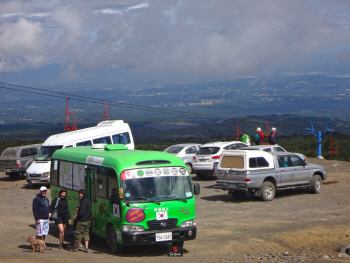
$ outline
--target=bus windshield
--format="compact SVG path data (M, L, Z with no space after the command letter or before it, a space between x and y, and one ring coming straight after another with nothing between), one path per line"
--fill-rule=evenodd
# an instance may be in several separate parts
M136 178L122 180L122 185L124 192L126 202L154 202L174 200L182 200L192 198L193 196L190 178L189 175L182 176L182 175L173 176L169 175L170 176L156 176L140 178L141 177L134 177Z
M62 149L62 146L42 146L35 158L34 160L37 161L50 161L53 154L56 150L61 149Z

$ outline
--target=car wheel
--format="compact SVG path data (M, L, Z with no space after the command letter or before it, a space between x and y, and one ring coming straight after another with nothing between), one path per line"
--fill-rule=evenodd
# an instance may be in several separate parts
M197 178L201 180L206 179L207 175L204 174L196 173Z
M15 180L19 178L20 174L21 173L10 173L9 176L12 180Z
M188 163L186 165L188 169L190 175L191 173L192 175L192 165Z
M247 192L238 191L234 191L236 192L232 192L231 195L236 199L241 199L245 197L246 193Z
M113 226L111 226L107 229L109 229L109 243L111 250L112 253L117 254L122 253L122 245L121 245L117 242L117 238L115 230Z
M314 174L311 180L310 187L312 193L316 194L320 193L322 182L320 175L315 174L315 176Z
M276 191L275 187L273 183L269 181L266 181L262 184L261 189L261 194L260 198L264 201L272 201L274 198Z

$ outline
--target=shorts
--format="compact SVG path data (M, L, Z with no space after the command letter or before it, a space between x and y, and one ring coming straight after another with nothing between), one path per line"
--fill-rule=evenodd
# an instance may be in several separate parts
M40 219L40 224L37 224L35 221L35 226L37 229L36 236L44 236L48 235L49 229L49 219Z
M55 221L55 225L61 224L68 225L69 223L69 217L67 216L63 217L57 217L57 219Z
M89 241L89 230L91 222L92 221L78 221L76 225L75 233L74 237L76 242L81 242L83 236L85 241Z

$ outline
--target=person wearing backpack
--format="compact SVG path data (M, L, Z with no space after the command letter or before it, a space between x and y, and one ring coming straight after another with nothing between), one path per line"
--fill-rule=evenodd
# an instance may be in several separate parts
M262 140L264 137L263 132L262 134L261 129L262 128L258 127L256 132L255 135L255 144L258 145L262 145Z

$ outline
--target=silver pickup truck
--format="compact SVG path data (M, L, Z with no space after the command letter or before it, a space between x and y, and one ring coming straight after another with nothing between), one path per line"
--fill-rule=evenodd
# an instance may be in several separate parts
M298 154L286 152L276 152L270 153L262 151L234 150L236 151L224 151L221 156L216 168L216 185L210 186L210 188L221 189L226 190L236 198L242 198L248 191L258 196L265 201L270 201L274 199L277 188L283 188L301 186L308 186L312 193L318 194L320 192L322 183L327 177L327 173L323 167L315 164L309 164L304 160L300 158Z

